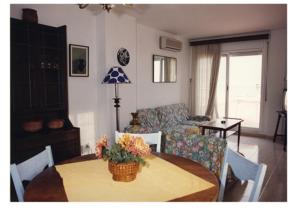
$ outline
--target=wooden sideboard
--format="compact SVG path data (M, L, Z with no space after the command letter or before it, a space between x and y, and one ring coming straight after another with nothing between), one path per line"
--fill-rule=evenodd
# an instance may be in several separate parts
M52 152L55 163L80 155L80 142L79 140L80 132L79 128L74 127L67 129L60 129L53 131L48 131L40 132L23 137L14 139L11 146L13 147L14 153L12 157L12 162L17 163L27 159L44 150L46 145L51 145Z
M17 19L11 18L11 99L11 163L19 163L31 157L45 149L45 145L51 145L53 154L54 161L57 162L71 158L80 155L80 133L79 128L74 127L69 119L68 105L67 64L67 39L66 26L56 27L23 21ZM26 132L23 128L23 124L33 120L39 120L43 122L43 128L36 132ZM47 125L50 121L56 119L60 119L64 121L64 127L57 129L50 129Z

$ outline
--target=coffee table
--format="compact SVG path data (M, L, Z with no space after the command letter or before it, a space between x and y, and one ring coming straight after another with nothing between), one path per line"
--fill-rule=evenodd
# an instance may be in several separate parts
M221 118L223 119L218 119L210 121L203 122L199 125L202 129L202 135L204 135L206 129L220 131L220 137L226 139L228 135L229 131L230 131L234 128L237 127L237 131L230 132L230 135L237 133L238 138L237 141L237 152L239 152L240 139L241 127L241 122L243 122L243 120L242 119L234 118ZM225 121L225 123L220 122L222 121ZM223 131L223 136L222 134Z

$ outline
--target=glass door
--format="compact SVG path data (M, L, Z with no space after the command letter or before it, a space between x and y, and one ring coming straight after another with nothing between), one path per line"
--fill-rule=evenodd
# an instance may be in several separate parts
M262 59L263 55L262 52L244 52L242 53L228 54L221 57L219 72L219 76L217 88L216 109L217 117L223 117L240 118L245 121L241 124L245 127L253 129L260 129L261 123L261 112L262 102L261 104L262 96Z

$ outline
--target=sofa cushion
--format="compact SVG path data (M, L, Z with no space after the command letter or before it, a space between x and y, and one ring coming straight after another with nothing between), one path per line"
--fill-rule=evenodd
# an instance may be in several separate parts
M150 129L152 130L160 130L160 123L158 118L158 114L156 110L152 108L147 108L149 109L141 109L137 110L138 114L138 117L140 121L142 127L152 128Z
M178 124L178 125L171 127L167 127L161 131L165 132L164 133L173 135L173 133L181 133L179 134L183 135L200 134L201 132L200 128L198 126L188 125Z
M171 128L177 125L178 123L177 119L176 119L174 111L171 106L160 106L162 107L157 107L156 110L158 114L158 117L160 122L160 126L162 130Z
M210 121L210 118L207 116L201 115L198 115L194 116L190 116L188 119L188 120L201 122L204 121Z
M171 128L178 125L179 124L183 121L188 119L188 111L184 104L174 104L170 105L162 106L156 108L156 112L157 111L161 129L164 129Z
M196 126L200 126L202 122L191 120L186 120L182 121L182 124L185 125Z
M188 108L184 105L186 104L181 103L180 104L176 104L170 105L175 113L175 118L176 116L177 121L181 123L183 121L188 119L189 117L189 113Z

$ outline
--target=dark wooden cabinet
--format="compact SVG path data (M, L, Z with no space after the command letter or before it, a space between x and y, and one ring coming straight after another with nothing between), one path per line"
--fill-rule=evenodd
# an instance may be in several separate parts
M51 145L55 162L80 155L80 145L79 128L74 128L68 117L67 67L66 58L67 51L66 34L66 26L56 27L22 21L17 19L11 18L11 162L20 162L36 154L44 149L46 145ZM23 123L33 120L43 120L43 129L33 133L25 132L22 127ZM63 128L57 129L49 129L46 124L53 119L64 119L64 124Z
M56 111L62 111L67 110L67 97L66 46L66 26L58 27L59 28L39 24L29 23L15 19L11 19L11 75L12 79L11 82L13 88L12 99L12 110L15 114L26 115L38 114L48 112L49 110Z
M18 140L14 146L13 144L14 150L15 148L14 162L18 162L27 159L44 150L46 145L51 145L52 152L55 163L71 158L80 154L80 143L78 138L79 136L79 128L74 128L67 129L61 129L50 131L46 131L40 132L23 137Z

